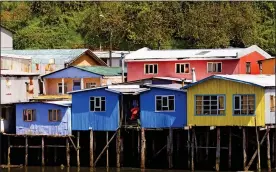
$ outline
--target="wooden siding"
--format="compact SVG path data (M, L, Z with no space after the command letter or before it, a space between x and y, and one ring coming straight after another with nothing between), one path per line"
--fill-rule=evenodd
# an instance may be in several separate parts
M96 61L90 56L86 54L84 54L77 59L71 64L69 65L72 66L98 66L102 64L100 64Z
M188 96L187 102L189 103L188 108L188 125L191 126L255 126L255 116L233 116L233 94L255 94L255 104L256 110L255 112L256 116L257 126L265 126L265 108L264 89L260 87L245 84L229 81L217 79L212 79L189 88L187 92ZM194 96L200 94L206 94L204 95L212 94L225 94L226 104L226 114L223 116L195 116L195 100Z
M270 97L271 96L275 96L275 89L266 89L265 92L265 123L268 124L275 124L276 120L275 122L275 111L273 112L271 112L270 107L270 102L271 104Z
M105 90L105 88L100 88L102 89L89 90L89 91L73 93L72 96L72 129L75 130L89 130L91 129L95 131L116 131L119 126L119 95L115 93L111 92ZM104 96L106 99L106 110L103 112L91 112L90 109L90 97L92 96Z
M187 120L186 97L186 93L184 92L165 89L156 88L152 88L148 91L141 93L140 98L140 110L141 126L144 128L171 128L169 127L176 128L182 128L187 125L186 124ZM155 109L155 96L157 95L171 95L175 96L175 110L171 112L156 112Z
M251 74L260 74L260 71L258 61L261 60L265 59L266 58L262 56L262 55L257 52L253 52L240 58L239 63L239 68L240 74L246 74L246 62L250 62L251 64Z
M272 59L269 59L261 61L262 65L262 74L275 74L276 70L276 65L275 58L270 58Z
M40 135L71 135L71 109L68 107L51 104L43 103L23 103L21 104L17 104L16 107L16 134L21 134ZM31 122L29 122L23 121L23 110L25 109L35 109L36 111L36 120ZM51 109L60 109L61 111L61 121L57 122L50 122L48 116L48 110L50 110Z

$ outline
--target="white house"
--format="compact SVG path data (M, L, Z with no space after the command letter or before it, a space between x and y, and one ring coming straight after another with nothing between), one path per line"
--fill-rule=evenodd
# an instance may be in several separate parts
M1 50L12 50L13 48L13 31L10 30L1 25Z

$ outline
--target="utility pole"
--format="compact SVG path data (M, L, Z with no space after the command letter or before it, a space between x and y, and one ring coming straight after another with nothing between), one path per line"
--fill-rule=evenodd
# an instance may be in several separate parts
M112 67L112 30L110 27L109 32L110 30L110 35L109 42L110 40L109 51L109 66Z

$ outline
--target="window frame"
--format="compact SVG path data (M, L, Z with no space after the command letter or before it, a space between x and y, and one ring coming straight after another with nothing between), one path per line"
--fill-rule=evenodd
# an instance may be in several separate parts
M175 112L176 107L175 106L175 95L159 95L155 95L155 112ZM173 110L161 110L157 110L157 101L156 103L157 97L161 97L161 102L163 101L163 97L167 97L168 107L168 109L169 109L169 97L172 96L174 99L174 109ZM160 104L162 105L164 103L162 103ZM160 107L162 108L163 106Z
M232 99L232 115L235 116L244 116L242 117L247 116L256 116L256 95L254 94L233 94ZM247 96L254 96L254 113L252 114L235 114L234 111L237 110L241 110L239 111L243 110L241 108L241 98L239 103L240 109L235 109L235 97L237 96L241 96L239 97L244 96L246 95ZM248 101L247 104L248 106Z
M222 63L222 62L207 62L207 73L222 73L223 68ZM221 71L219 72L212 72L214 71L210 72L209 72L208 68L209 64L212 64L212 67L214 63L219 64L220 63L221 65Z
M224 94L197 94L195 95L194 96L194 116L226 116L226 112L227 108L226 103L226 95ZM198 114L196 112L196 105L197 107L196 100L197 102L196 97L198 96L211 96L209 97L213 96L217 96L217 111L222 110L224 110L224 114ZM220 96L224 97L224 107L223 109L219 109L219 101L218 97L220 97ZM204 105L202 103L202 113L203 113L203 109ZM209 106L211 107L211 102ZM211 108L210 111L211 113ZM203 103L203 100L202 101Z
M158 74L158 65L159 64L155 63L153 64L144 64L144 74L147 75L154 75ZM146 66L148 65L149 66L153 66L153 73L146 73ZM157 67L157 71L155 74L154 71L154 65L156 65ZM149 72L149 69L148 70Z
M85 85L85 89L93 88L97 87L97 84L94 82L86 82ZM90 84L90 85L91 86L92 83L93 85L94 83L94 87L90 87L87 87L87 84Z
M35 120L34 115L35 113L36 115L36 109L23 109L23 121L26 122L31 122L35 121L34 118ZM28 120L28 116L28 114L26 118L27 120L24 120L24 114L29 111L30 111L31 111L31 120ZM33 112L34 112L34 113L33 114Z
M107 101L106 96L91 96L89 98L89 112L95 112L99 113L102 112L106 112L107 105L106 107L107 104ZM91 98L94 97L96 101L96 99L96 98L100 98L100 105L101 110L99 111L95 111L95 109L96 105L95 107L96 102L95 100L94 105L94 111L91 111ZM102 106L101 102L103 101L101 99L104 97L105 98L104 103L105 101L105 109L106 110L102 111L102 107L101 106Z
M245 73L247 74L251 74L251 62L246 62L246 68L244 69L246 69ZM247 66L249 63L249 73L248 70L248 66Z
M51 122L60 122L61 121L60 117L61 113L61 110L59 109L49 109L48 112L48 121ZM51 113L56 112L55 114L56 116L56 120L50 120L50 111L51 111L53 112ZM51 115L53 115L52 113Z
M179 63L175 63L175 72L176 74L190 74L190 63ZM185 66L188 64L189 65L188 72L189 73L185 73L186 66L185 68ZM177 65L180 65L180 72L178 73L177 70ZM184 72L181 72L181 65L185 65L184 66Z
M62 93L62 92L61 90L61 93L59 92L59 88L60 86L62 90L62 88L62 82L58 82L60 83L57 83L57 93L59 94L63 94ZM64 94L66 94L68 90L67 83L64 83ZM61 86L58 85L61 84ZM65 90L65 88L66 88L66 89Z

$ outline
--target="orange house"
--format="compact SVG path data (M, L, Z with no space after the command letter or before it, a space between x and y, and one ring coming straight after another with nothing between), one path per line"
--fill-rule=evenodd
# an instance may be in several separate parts
M259 61L259 65L260 71L262 74L275 74L276 70L276 65L275 56L274 58L264 59Z

